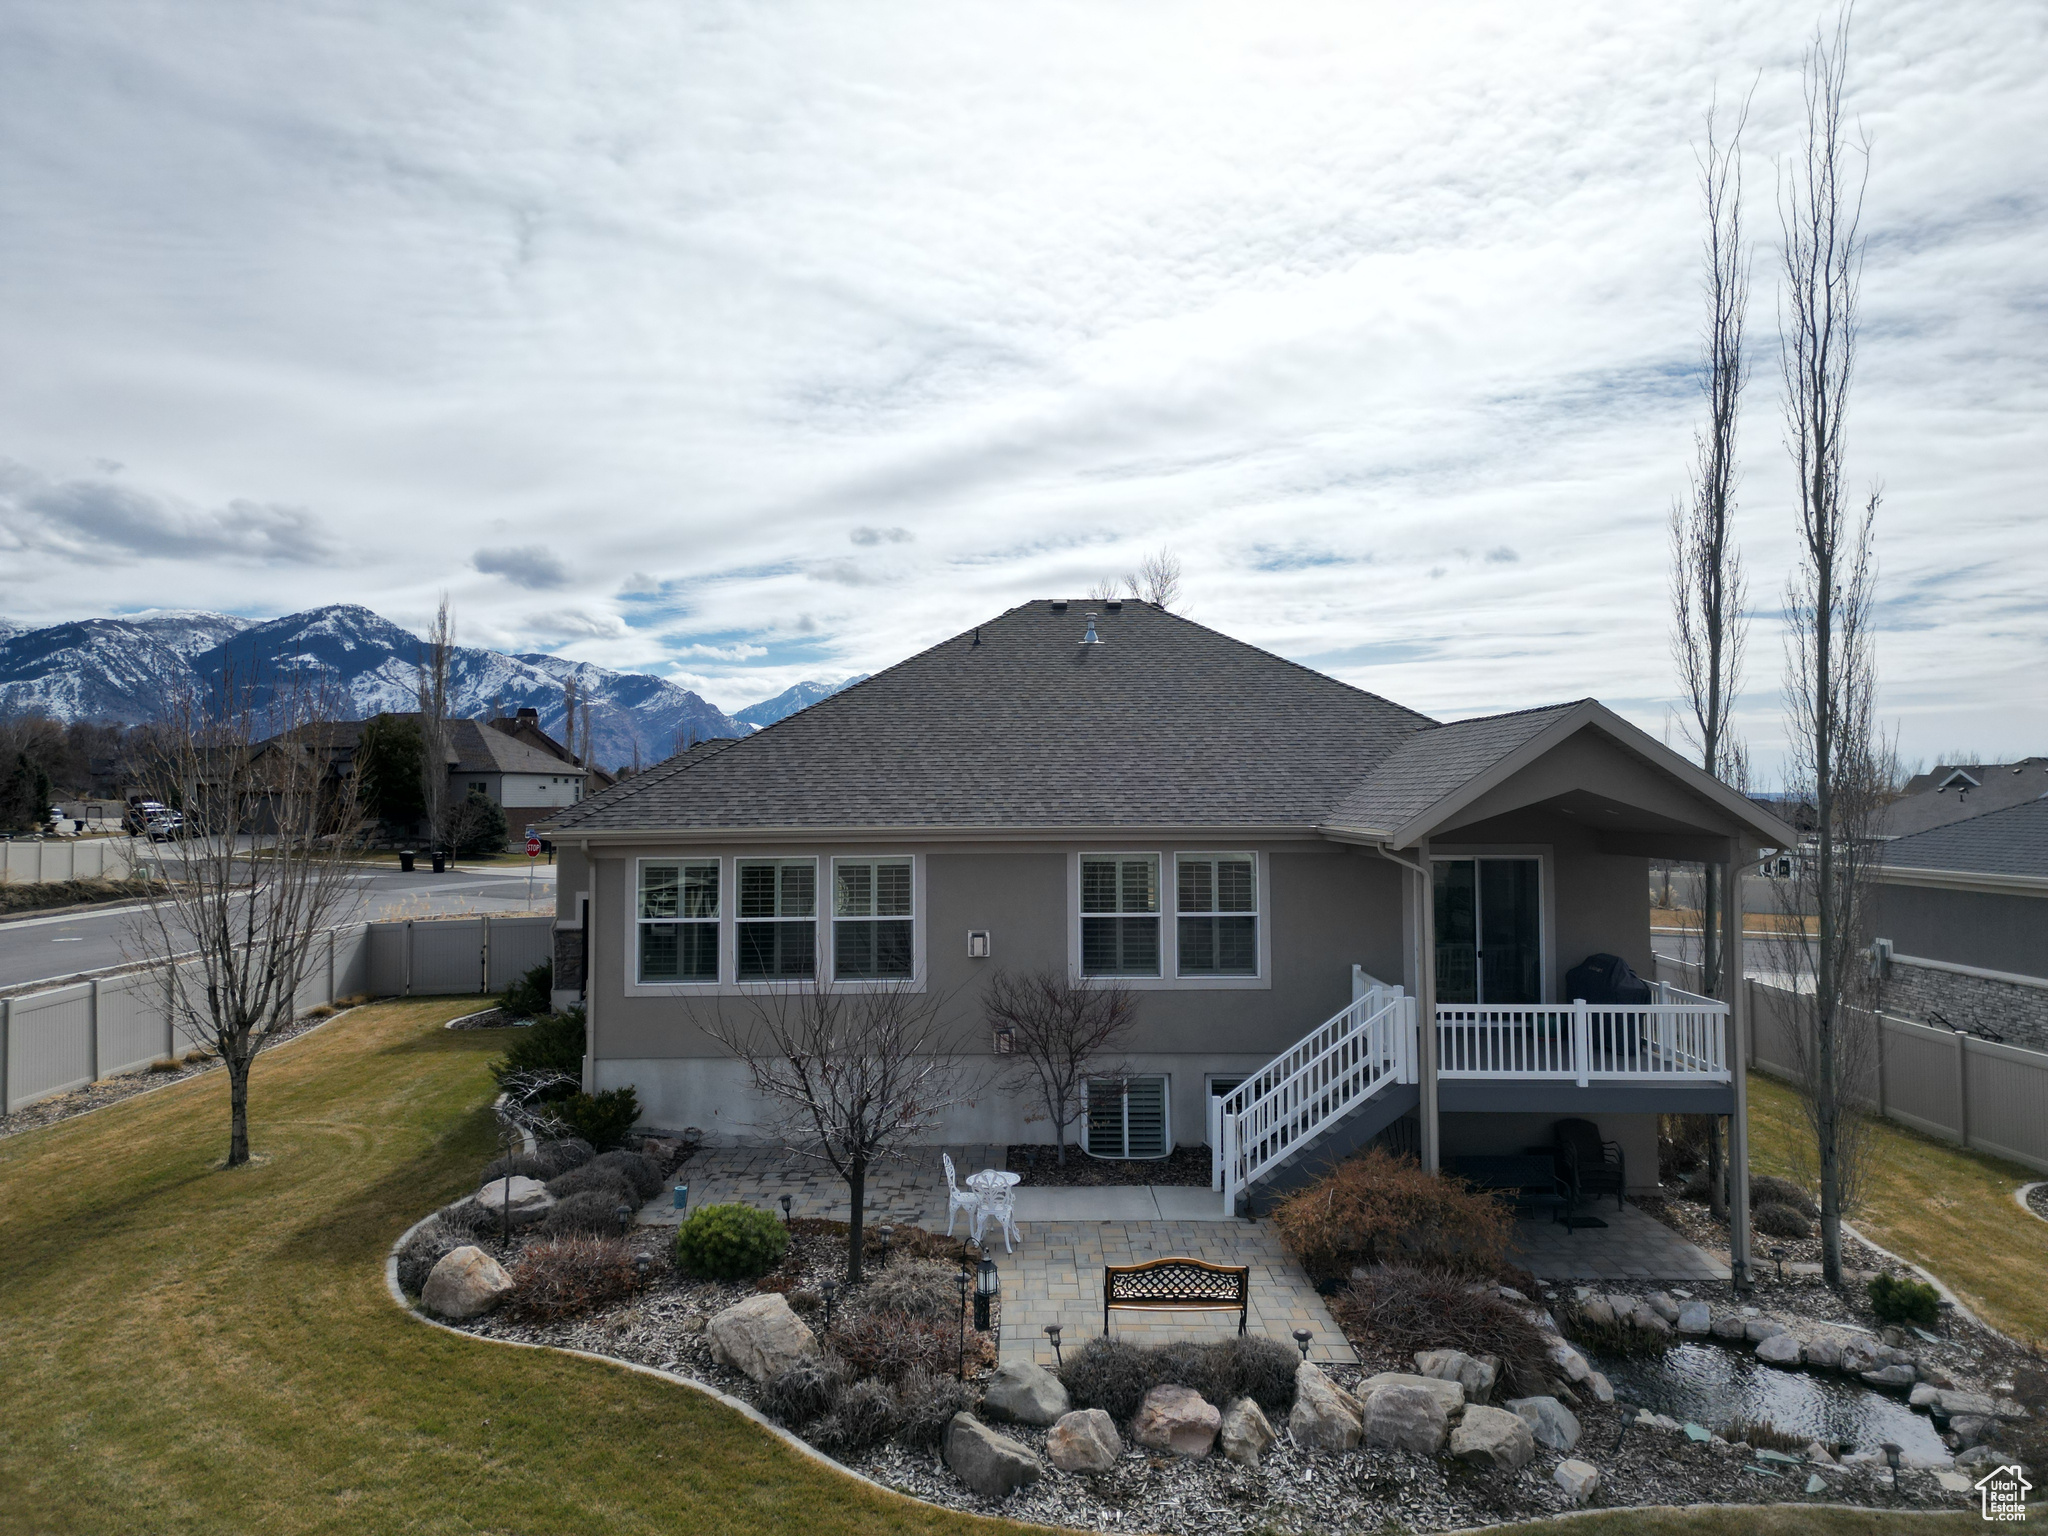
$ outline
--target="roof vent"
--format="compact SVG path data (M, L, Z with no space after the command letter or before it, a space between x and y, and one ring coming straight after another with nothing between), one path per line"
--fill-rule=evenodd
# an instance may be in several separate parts
M1087 628L1081 642L1083 644L1100 644L1101 642L1095 628L1096 615L1092 612L1087 615Z
M1120 612L1123 605L1122 600L1118 598L1110 598L1105 600L1104 606L1108 612Z
M1057 613L1064 613L1067 609L1068 605L1067 600L1052 600L1050 604L1051 611Z

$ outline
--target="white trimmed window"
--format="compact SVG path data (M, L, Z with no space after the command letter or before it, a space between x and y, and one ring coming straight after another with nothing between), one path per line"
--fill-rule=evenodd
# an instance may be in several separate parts
M1156 977L1160 975L1160 867L1158 855L1082 855L1080 859L1081 972L1084 977Z
M639 981L646 983L718 981L719 891L720 866L716 860L700 861L644 862L640 865L637 913Z
M834 860L833 923L834 975L838 980L910 979L914 969L914 927L912 861L907 857Z
M814 859L736 859L737 906L735 928L738 979L742 981L807 980L816 976L817 912L817 865Z
M1177 969L1182 977L1252 977L1258 975L1258 881L1255 855L1245 854L1177 855Z
M1162 1075L1091 1079L1088 1084L1088 1103L1086 1151L1093 1157L1114 1159L1145 1159L1166 1157L1171 1148L1166 1077Z

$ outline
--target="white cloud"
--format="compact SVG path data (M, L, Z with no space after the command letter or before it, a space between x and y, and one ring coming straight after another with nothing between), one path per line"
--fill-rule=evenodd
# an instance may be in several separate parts
M1772 233L1770 160L1796 142L1798 52L1813 16L1762 3L1593 9L1305 4L1186 11L966 3L942 26L900 2L727 13L630 0L608 9L503 8L491 21L380 0L338 19L195 0L171 13L22 0L0 16L0 135L38 150L10 162L0 241L0 334L35 367L0 370L0 444L38 492L0 502L0 574L11 619L47 621L162 602L283 611L341 599L412 616L448 588L473 631L535 636L605 665L674 668L678 635L709 686L757 699L798 678L874 669L1030 595L1082 591L1171 542L1202 621L1301 657L1445 715L1597 692L1656 730L1674 686L1665 652L1664 515L1685 482L1697 300L1692 138L1709 95L1760 78L1750 125L1750 227ZM2037 253L2048 240L2048 36L1993 0L1889 0L1858 11L1850 106L1873 137L1863 361L1850 421L1850 474L1883 481L1884 701L1917 753L1969 736L1989 752L2039 749L2048 625L2031 593L2048 555L2037 482L2048 448L2048 322ZM1774 413L1771 252L1759 251L1740 529L1760 608L1744 722L1766 756L1775 733L1775 593L1789 561L1789 483Z

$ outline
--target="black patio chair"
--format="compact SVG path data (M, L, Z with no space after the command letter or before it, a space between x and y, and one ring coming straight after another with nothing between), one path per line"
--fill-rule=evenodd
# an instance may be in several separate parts
M1618 1210L1622 1208L1627 1185L1625 1154L1619 1142L1601 1139L1596 1123L1583 1119L1565 1119L1554 1123L1553 1137L1566 1180L1571 1187L1574 1203L1596 1200L1598 1196L1610 1192L1615 1196Z

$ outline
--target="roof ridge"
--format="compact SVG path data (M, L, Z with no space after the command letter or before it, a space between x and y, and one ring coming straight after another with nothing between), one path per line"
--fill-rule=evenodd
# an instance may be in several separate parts
M1413 717L1427 727L1445 724L1418 711L1300 662L1227 634L1145 599L1127 599L1156 608L1163 616L1201 630L1205 633L1265 657L1324 682L1333 683L1374 702L1400 711Z

